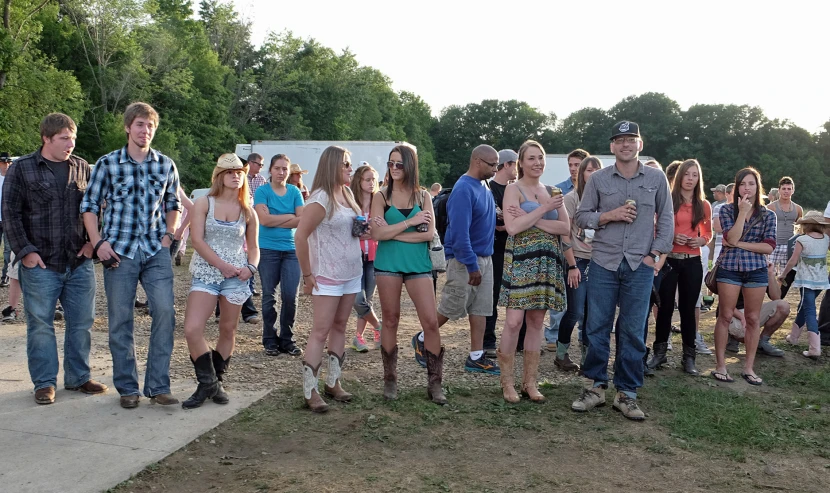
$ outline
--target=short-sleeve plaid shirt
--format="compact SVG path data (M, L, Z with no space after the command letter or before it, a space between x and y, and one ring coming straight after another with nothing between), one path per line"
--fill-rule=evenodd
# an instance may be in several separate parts
M720 267L724 269L739 272L748 272L767 267L766 255L749 251L739 248L732 248L724 246L721 254ZM764 215L762 219L754 224L746 233L741 241L752 243L768 243L774 248L776 244L776 237L777 221L775 213L763 207L760 213ZM735 223L734 210L734 204L725 204L720 208L719 218L723 233L725 239ZM747 218L744 225L744 229L753 222L756 216L754 214L751 218Z
M249 186L249 191L252 201L253 201L255 193L258 188L266 183L265 178L261 174L257 173L252 178L249 174L248 178Z
M161 240L167 228L165 213L175 210L181 210L182 206L177 194L179 179L175 163L168 157L152 149L144 162L138 163L128 154L126 146L99 158L92 172L89 184L80 207L80 212L100 213L102 203L106 201L103 219L102 238L110 242L116 253L132 259L140 248L148 255L152 256L162 249Z

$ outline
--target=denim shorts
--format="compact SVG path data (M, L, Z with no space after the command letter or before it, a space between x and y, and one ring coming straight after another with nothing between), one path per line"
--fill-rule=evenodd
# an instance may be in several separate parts
M252 294L249 287L248 281L241 281L238 277L226 278L221 284L211 283L207 283L193 275L190 292L204 292L216 296L222 296L226 298L229 303L236 305L243 305Z
M394 272L379 270L375 267L375 276L384 276L397 277L402 278L404 282L414 279L423 278L432 278L432 272L420 273L406 273Z
M716 282L723 283L751 288L768 287L768 275L766 267L746 272L741 272L729 270L719 267L716 276Z

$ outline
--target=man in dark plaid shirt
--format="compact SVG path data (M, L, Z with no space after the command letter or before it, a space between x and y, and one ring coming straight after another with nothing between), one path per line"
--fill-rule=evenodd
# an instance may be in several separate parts
M102 157L97 161L80 207L91 243L105 267L104 280L108 303L109 343L113 361L113 380L124 408L135 408L139 401L139 386L134 341L134 306L138 281L142 284L148 298L152 322L143 393L158 404L170 405L179 403L170 392L169 369L174 337L175 311L173 304L173 276L170 247L182 207L177 194L179 180L174 161L150 147L159 120L158 113L147 103L133 103L125 110L124 123L128 141L126 146ZM98 217L104 200L107 205L103 217L102 232L98 232Z
M51 404L54 400L59 365L54 324L56 302L60 300L64 309L66 322L64 345L64 385L66 389L92 394L105 392L108 387L91 379L89 364L91 329L94 317L95 279L91 258L92 252L79 211L79 206L90 175L89 163L71 154L75 147L76 125L69 116L57 112L44 117L40 129L43 146L38 151L18 159L8 171L3 186L2 215L7 238L15 255L15 263L20 262L19 280L25 299L28 368L35 388L35 401L39 404Z

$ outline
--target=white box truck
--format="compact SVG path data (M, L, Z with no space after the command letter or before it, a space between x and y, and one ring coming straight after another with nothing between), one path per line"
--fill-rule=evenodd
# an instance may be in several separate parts
M567 161L567 154L546 154L545 159L546 163L545 170L540 180L544 185L557 185L570 177ZM616 158L612 155L595 155L603 162L603 168L614 165ZM640 156L639 161L644 162L654 158L647 156Z

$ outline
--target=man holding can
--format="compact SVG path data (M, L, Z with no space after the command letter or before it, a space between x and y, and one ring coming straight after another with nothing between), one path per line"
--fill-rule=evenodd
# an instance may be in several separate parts
M642 420L646 417L636 402L637 390L643 383L643 359L646 349L642 336L647 317L655 266L663 254L671 250L674 220L672 203L665 175L656 169L644 166L638 159L643 144L637 123L622 120L613 127L610 148L616 159L615 165L596 171L586 185L575 219L579 227L595 230L588 288L588 319L586 325L589 346L583 370L587 382L582 394L571 406L574 411L583 412L605 404L605 394L608 384L608 362L610 354L610 334L616 309L619 304L618 345L615 363L614 382L617 392L612 405L628 419Z

